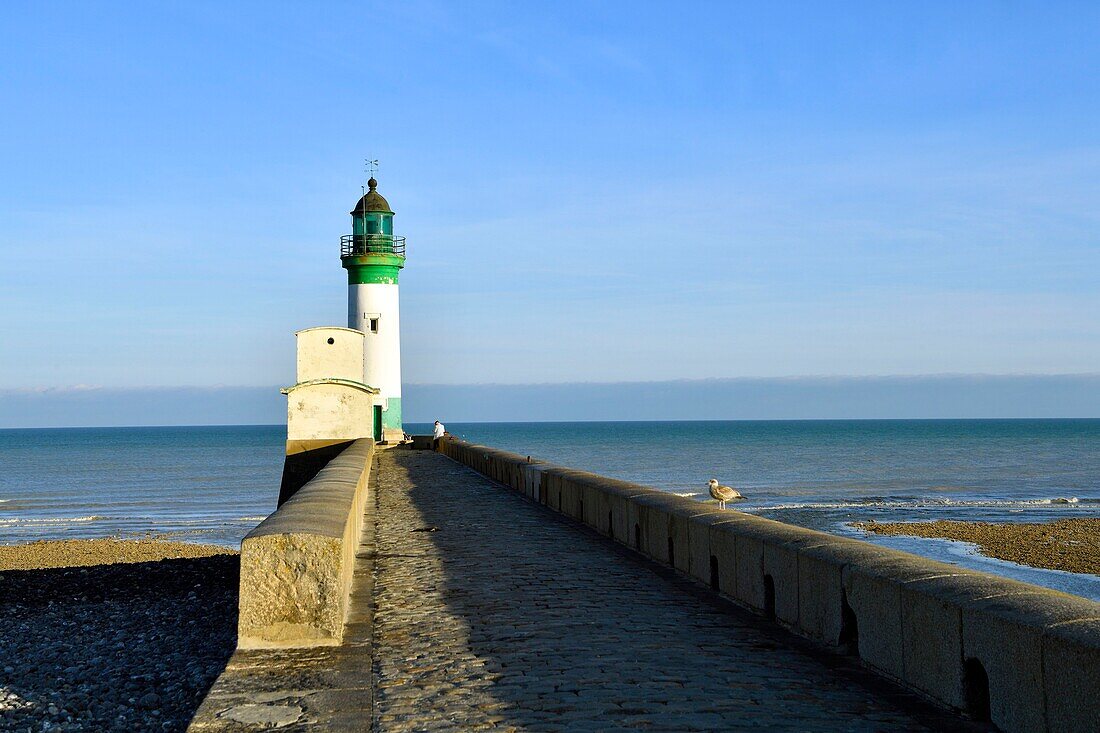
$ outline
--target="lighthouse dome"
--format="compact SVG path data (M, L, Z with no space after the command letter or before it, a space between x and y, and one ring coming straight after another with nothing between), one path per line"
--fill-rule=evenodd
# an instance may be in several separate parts
M373 212L394 213L385 198L377 192L377 182L373 177L368 180L368 192L361 197L354 208L350 213L353 215L360 215L367 212Z

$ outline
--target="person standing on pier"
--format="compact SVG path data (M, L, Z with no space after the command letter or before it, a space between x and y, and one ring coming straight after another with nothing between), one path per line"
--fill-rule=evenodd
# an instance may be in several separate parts
M433 449L438 449L440 439L445 435L446 431L445 426L437 420L434 424L433 433Z

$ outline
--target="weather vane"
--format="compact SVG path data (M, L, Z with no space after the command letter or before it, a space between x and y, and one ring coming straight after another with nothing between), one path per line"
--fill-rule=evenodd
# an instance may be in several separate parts
M370 175L373 179L375 173L377 170L379 161L376 159L365 159L366 170Z

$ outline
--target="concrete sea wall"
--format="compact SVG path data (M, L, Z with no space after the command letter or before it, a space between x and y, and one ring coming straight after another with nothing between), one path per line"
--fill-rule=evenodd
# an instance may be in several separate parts
M290 498L336 457L352 444L353 440L332 441L328 440L318 441L292 441L288 439L277 508Z
M238 648L323 646L339 644L343 637L355 558L363 527L364 508L368 499L370 471L375 448L373 439L357 439L341 451L243 539L241 554Z
M794 632L859 658L869 667L938 702L992 723L1006 731L1098 731L1100 722L1100 603L854 540L727 510L634 484L447 437L438 447L442 453L486 476L576 520L658 562L670 565L745 607L769 617Z

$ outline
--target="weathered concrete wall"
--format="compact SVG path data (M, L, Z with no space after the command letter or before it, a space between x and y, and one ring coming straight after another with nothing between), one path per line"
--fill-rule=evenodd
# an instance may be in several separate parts
M288 398L287 444L295 441L348 440L373 436L373 407L376 397L366 386L359 383L336 380L322 380L310 382L299 383L285 390Z
M797 633L858 656L873 669L944 704L990 720L1004 731L1100 731L1100 605L1085 599L965 569L878 546L707 505L636 484L548 464L510 453L449 438L442 440L439 451L481 473L583 523L657 561L673 566L744 606L771 617Z
M373 407L378 401L378 390L364 382L364 334L357 330L338 327L316 327L297 332L297 380L295 385L281 391L287 395L287 455L317 448L321 442L331 443L373 436Z
M363 526L364 509L369 495L369 478L374 449L374 441L362 438L343 450L269 517L248 534L242 543L238 632L239 648L320 646L339 644L343 636L355 557Z
M364 383L364 353L365 333L354 329L337 327L315 327L296 332L297 375L295 381L299 383L328 378L344 379Z

